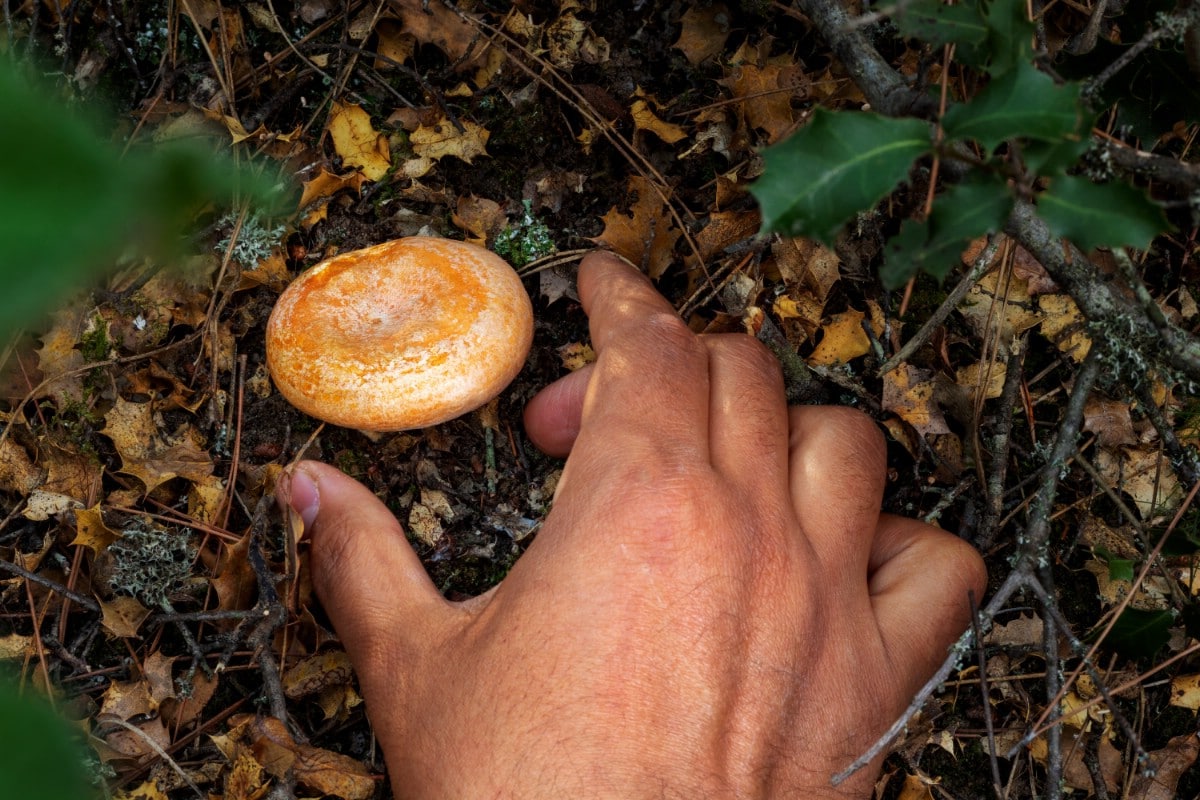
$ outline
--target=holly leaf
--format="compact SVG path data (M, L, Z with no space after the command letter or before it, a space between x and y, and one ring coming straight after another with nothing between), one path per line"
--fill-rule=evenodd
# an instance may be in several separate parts
M996 78L971 101L951 108L943 118L943 129L947 140L976 139L990 152L1003 141L1017 137L1046 141L1058 141L1078 135L1083 120L1079 84L1056 85L1053 79L1023 61L1015 69Z
M1085 252L1096 247L1126 247L1145 248L1155 236L1171 227L1161 207L1149 200L1140 190L1123 183L1096 184L1085 178L1073 176L1061 176L1054 179L1049 189L1041 195L1038 203L1039 213L1055 235L1069 239Z
M1035 175L1050 176L1063 173L1083 156L1092 144L1087 136L1054 142L1036 141L1027 142L1022 149L1021 154L1027 169Z
M993 0L983 8L983 16L988 29L988 39L985 45L976 51L987 61L986 68L991 75L998 76L1029 60L1032 53L1032 44L1035 27L1028 18L1025 0ZM970 62L974 65L985 66L981 63Z
M1174 621L1174 615L1168 610L1151 611L1127 607L1114 624L1105 642L1114 649L1129 657L1136 658L1148 658L1153 656L1167 644L1170 636L1169 630Z
M762 208L764 232L777 232L793 236L810 236L830 245L844 223L858 213L875 205L906 177L914 160L931 149L930 130L925 122L913 119L894 119L867 112L834 112L819 108L814 111L810 123L783 142L764 150L765 172L750 188Z
M1011 210L1013 199L1004 180L994 176L977 173L951 188L935 202L929 218L923 222L906 221L899 234L889 242L880 275L886 286L894 288L902 285L920 269L941 281L953 266L959 263L962 253L970 240L1002 228Z
M939 0L916 0L893 16L893 21L905 36L918 39L935 46L941 46L952 43L957 44L961 58L964 49L973 53L988 39L989 33L978 4L945 5Z

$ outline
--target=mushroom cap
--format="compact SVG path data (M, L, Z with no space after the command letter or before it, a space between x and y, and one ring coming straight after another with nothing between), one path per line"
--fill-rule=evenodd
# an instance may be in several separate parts
M482 247L458 241L428 237L408 237L332 257L299 275L280 296L266 326L267 365L275 384L287 400L306 414L340 426L373 431L392 431L432 426L477 408L498 395L521 370L533 339L532 305L519 277L503 259Z

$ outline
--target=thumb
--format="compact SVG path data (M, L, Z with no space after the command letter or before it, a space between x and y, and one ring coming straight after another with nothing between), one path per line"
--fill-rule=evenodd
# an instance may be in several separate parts
M934 672L947 655L947 648L970 624L970 594L980 601L988 583L984 563L978 552L962 539L916 520L884 514L880 519L871 555L870 593L881 635L902 680L914 691Z
M295 466L281 497L303 520L306 537L311 541L311 565L314 588L346 649L360 671L389 666L376 662L407 653L415 655L432 634L432 628L447 616L450 605L442 598L406 539L398 521L382 502L364 486L331 466L308 460ZM377 646L385 642L400 644L401 653L380 654Z

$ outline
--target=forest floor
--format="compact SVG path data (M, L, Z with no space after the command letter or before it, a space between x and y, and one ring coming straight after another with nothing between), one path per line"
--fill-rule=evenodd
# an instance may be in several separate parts
M1077 307L1028 251L1000 234L963 300L917 337L986 248L981 239L943 284L922 276L903 291L886 291L876 275L886 239L922 206L931 176L925 169L826 248L813 240L759 235L759 209L746 188L764 169L758 152L803 126L814 108L855 109L867 102L809 17L781 2L483 2L454 9L438 1L120 2L5 3L10 48L51 65L71 94L112 106L114 142L198 139L267 168L292 188L285 215L253 208L200 217L196 249L183 270L128 262L0 352L0 562L0 655L86 729L95 771L113 797L250 799L283 786L284 796L391 797L350 666L308 583L306 551L294 548L271 499L276 477L299 455L332 463L369 486L399 517L437 585L452 600L477 594L498 582L535 537L562 466L525 441L520 412L534 392L589 360L586 321L574 292L573 271L582 251L609 247L643 268L696 332L749 331L816 371L820 387L791 385L797 396L860 408L879 421L890 443L886 510L926 519L970 540L985 552L994 591L1006 581L1050 448L1067 412L1087 337ZM1041 575L1058 601L1049 669L1045 607L1029 594L1013 597L984 641L924 705L887 758L878 798L991 798L994 775L1008 798L1044 797L1047 739L1020 740L1053 707L1087 707L1062 724L1063 788L1079 797L1198 797L1196 556L1200 517L1167 449L1196 444L1200 407L1186 382L1148 372L1100 382L1081 415L1082 438L1060 472L1050 516L1051 561ZM372 436L315 422L282 399L265 372L264 327L277 296L298 272L336 253L418 233L471 240L501 251L524 275L535 306L535 339L525 370L490 408L426 430ZM1195 223L1184 212L1136 263L1157 305L1181 330L1198 331ZM1130 43L1133 25L1093 14L1096 2L1050 2L1039 22L1047 64L1094 24L1110 46ZM937 89L944 51L900 38L884 19L868 30L882 55L916 87ZM1096 136L1181 162L1196 161L1196 125L1183 114L1156 138L1138 139L1101 114ZM1107 701L1062 630L1063 622L1087 645ZM1070 679L1058 699L1047 698L1047 669ZM1112 278L1118 259L1101 251L1091 257ZM1159 766L1153 777L1138 766L1139 747Z

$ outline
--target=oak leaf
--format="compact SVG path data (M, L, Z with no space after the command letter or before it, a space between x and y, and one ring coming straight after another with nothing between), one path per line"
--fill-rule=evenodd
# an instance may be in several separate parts
M286 696L294 699L318 693L331 686L344 685L350 683L353 677L353 669L347 654L341 650L326 650L303 659L288 670L282 677L283 690Z
M605 226L600 235L591 240L595 243L605 245L634 264L643 265L651 278L656 279L662 275L673 260L675 243L682 233L674 226L666 205L661 195L649 181L639 176L629 178L628 191L637 196L627 215L614 206L602 218Z
M415 154L420 157L436 161L448 156L456 157L470 164L475 157L487 156L486 147L491 132L481 126L468 120L461 120L461 132L448 118L444 117L432 125L423 125L410 135L410 143Z
M685 12L680 19L681 30L678 38L672 46L682 51L685 57L691 65L695 66L718 55L723 51L730 32L731 19L728 8L721 2L706 7L694 5Z
M181 477L194 481L201 480L211 474L214 467L210 456L196 445L197 436L189 426L183 426L169 437L160 433L151 403L133 403L118 397L113 407L105 416L106 425L101 433L111 439L122 460L121 473L134 476L142 482L148 492L172 478Z
M111 529L104 523L100 506L96 505L86 509L80 509L75 512L76 528L76 534L71 544L77 546L86 546L92 550L94 556L99 555L107 550L108 546L120 538L121 534Z
M807 84L805 76L800 67L794 64L768 64L760 68L750 63L744 63L734 69L733 75L718 82L730 89L734 98L739 99L748 127L766 132L766 143L777 143L794 128L795 120L791 104L793 98L807 96Z
M369 115L360 106L334 100L332 106L327 126L335 150L345 164L358 168L367 179L377 181L384 177L391 166L390 151L387 138L373 128Z
M316 200L331 196L342 190L349 189L360 195L362 184L367 180L367 176L358 171L353 171L343 175L337 175L322 167L317 176L310 180L303 182L301 198L297 207L303 209Z
M863 326L866 316L863 312L851 309L845 312L834 314L823 328L823 337L808 359L809 363L818 366L827 366L840 363L846 363L869 352L871 345Z
M934 401L934 385L931 373L904 363L884 375L882 408L894 413L924 436L948 433L949 429L941 410Z
M136 598L125 596L119 596L110 601L100 601L102 616L101 624L112 635L119 638L137 638L138 630L150 613Z

